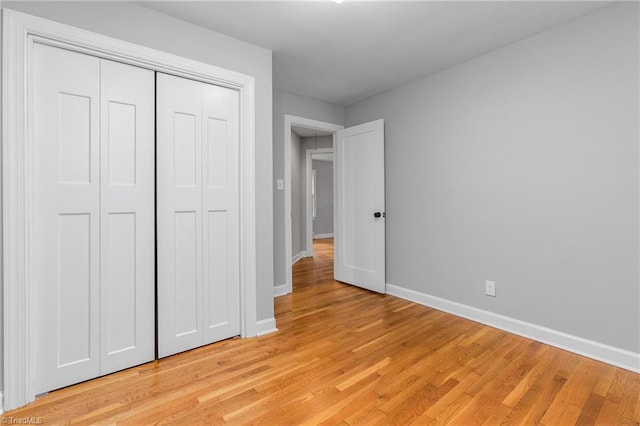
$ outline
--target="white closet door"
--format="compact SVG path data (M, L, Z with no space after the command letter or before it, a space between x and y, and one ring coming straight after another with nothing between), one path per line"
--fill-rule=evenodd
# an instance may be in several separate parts
M239 207L238 184L239 160L238 153L239 99L236 91L163 74L157 74L157 133L158 297L159 356L163 357L239 334Z
M204 343L210 343L240 334L239 267L239 134L239 92L218 86L203 84L203 181L203 204L204 208L203 225L203 269L204 333Z
M154 72L62 49L36 44L33 67L34 173L33 212L36 226L33 230L34 316L36 367L36 392L41 393L152 360L154 356L154 268Z
M100 373L105 374L153 360L155 353L155 301L154 297L155 279L155 253L154 158L155 76L153 71L102 59L101 64L101 289L101 352Z
M94 377L99 374L99 267L100 239L99 219L100 171L99 118L100 60L94 57L36 44L33 70L34 150L34 191L33 210L35 225L33 231L34 298L36 393L44 392Z
M201 83L157 73L157 101L156 105L157 123L157 156L158 286L158 349L161 357L202 345L203 337L202 285L202 111Z

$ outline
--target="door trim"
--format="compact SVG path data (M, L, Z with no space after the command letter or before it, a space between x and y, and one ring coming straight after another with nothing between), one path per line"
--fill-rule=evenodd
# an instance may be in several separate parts
M285 170L284 181L285 218L284 235L285 251L284 262L286 282L285 281L284 291L281 295L292 293L292 247L291 192L291 136L292 126L306 127L306 128L331 132L335 132L344 128L344 126L302 117L285 114L284 133L284 166Z
M311 181L312 169L312 155L315 153L334 153L333 147L331 148L325 148L307 149L305 154L306 162L306 187L305 191L306 199L306 226L305 237L307 257L313 257L313 229L312 206ZM335 178L334 180L334 195L335 193Z
M2 113L2 189L3 239L4 357L4 411L25 405L35 399L34 363L31 301L32 251L33 238L30 232L34 218L30 211L33 204L32 177L32 134L30 89L33 43L42 43L150 69L238 90L240 94L240 225L241 337L251 337L257 335L256 288L255 170L255 81L254 77L134 44L8 9L3 9Z

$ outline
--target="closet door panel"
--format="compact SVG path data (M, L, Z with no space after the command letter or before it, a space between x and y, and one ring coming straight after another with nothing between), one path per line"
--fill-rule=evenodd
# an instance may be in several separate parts
M97 376L99 372L99 310L100 232L99 225L100 169L99 122L100 61L96 58L36 43L33 67L33 171L34 198L31 211L35 222L32 231L33 288L35 345L36 393L48 391Z
M153 71L101 59L101 287L101 375L153 360L155 351L155 255L154 158L155 76Z
M240 334L239 271L239 136L239 95L237 91L217 86L203 84L203 180L203 205L205 219L203 223L204 240L203 247L204 268L203 273L204 313L204 343L211 343Z
M174 328L176 337L186 336L191 334L199 335L200 327L198 313L202 310L199 306L200 292L199 267L200 263L198 246L199 242L198 233L199 224L197 212L188 211L174 213L174 232L175 246L174 250L175 274L173 303L175 307L175 323Z
M58 278L56 296L57 307L58 369L78 363L89 362L95 353L92 347L91 325L92 321L92 289L90 285L92 264L91 254L91 215L86 213L76 214L59 214L58 219L58 254Z
M202 345L203 338L202 267L202 99L201 84L190 80L158 73L156 113L157 127L157 211L158 231L157 236L158 266L158 346L160 357L166 356Z

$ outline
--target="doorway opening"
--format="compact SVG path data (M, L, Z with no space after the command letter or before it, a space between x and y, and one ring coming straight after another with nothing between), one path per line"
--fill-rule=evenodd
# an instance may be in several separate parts
M344 126L285 114L285 182L284 186L285 196L285 260L286 281L282 295L293 292L293 264L305 257L312 257L314 253L314 233L319 237L331 238L333 244L333 226L334 208L333 197L334 173L333 169L334 133Z
M326 281L334 279L334 186L333 182L334 172L334 154L331 148L319 148L315 149L308 149L306 153L306 173L307 177L306 200L306 237L308 250L305 258L292 265L293 281L293 289L295 290Z
M334 201L333 180L334 172L333 168L334 162L334 152L321 149L307 150L306 163L306 169L308 177L309 185L306 191L307 201L307 238L311 237L313 240L334 238ZM311 246L311 253L307 253L308 257L313 256L315 251L313 243Z
M329 237L327 238L317 238L313 240L314 256L303 258L292 266L293 282L293 290L296 292L314 287L317 288L324 286L328 283L338 284L334 279L334 247L333 238Z

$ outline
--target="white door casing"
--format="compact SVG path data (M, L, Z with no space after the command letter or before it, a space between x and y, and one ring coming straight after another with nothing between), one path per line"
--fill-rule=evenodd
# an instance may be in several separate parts
M157 121L158 129L157 152L158 282L158 347L160 357L166 356L239 334L239 266L238 169L238 100L237 91L164 74L157 74Z
M285 212L284 229L284 235L285 255L284 259L285 283L279 286L279 295L291 293L293 289L292 282L292 223L291 216L292 212L291 189L291 131L292 126L296 126L323 131L334 132L344 128L342 125L334 124L297 116L285 114L284 131L284 166L285 170L284 179L284 208Z
M313 206L312 185L313 161L312 157L314 153L333 153L333 147L331 148L327 148L307 149L305 155L305 162L306 170L305 168L306 178L305 198L306 208L306 222L305 237L308 256L313 256L313 218L312 214Z
M335 279L350 284L385 294L385 202L384 169L384 123L382 119L338 131L334 136L335 156L335 179L334 228L335 238L334 263Z
M256 239L255 216L255 83L254 77L123 41L41 18L3 8L2 115L2 180L3 244L4 380L4 411L20 407L35 399L35 298L34 277L37 267L34 246L36 223L34 177L34 158L32 86L35 44L44 44L114 60L121 63L181 76L238 90L240 99L240 228L241 336L246 337L256 336Z

